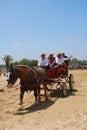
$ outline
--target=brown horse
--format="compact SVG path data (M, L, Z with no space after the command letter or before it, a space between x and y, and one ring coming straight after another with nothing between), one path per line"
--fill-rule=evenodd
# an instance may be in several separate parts
M12 87L14 85L18 78L20 79L20 106L21 104L20 109L22 109L23 98L25 91L32 90L34 91L35 100L35 104L37 102L40 102L40 90L41 84L43 84L43 88L45 93L45 97L46 101L48 99L47 92L47 83L45 81L47 78L46 74L45 69L41 68L42 67L32 68L27 66L19 65L14 67L11 65L10 73L9 78L7 81L8 81L7 87Z

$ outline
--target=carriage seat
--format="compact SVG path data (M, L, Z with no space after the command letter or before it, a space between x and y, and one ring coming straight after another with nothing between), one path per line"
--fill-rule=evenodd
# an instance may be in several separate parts
M66 67L65 69L65 67L60 65L61 66L56 66L52 69L47 69L46 72L48 78L56 78L60 77L60 76L65 74Z

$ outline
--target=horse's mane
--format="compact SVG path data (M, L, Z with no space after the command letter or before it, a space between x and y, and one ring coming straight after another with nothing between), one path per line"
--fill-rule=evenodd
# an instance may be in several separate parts
M26 65L15 65L14 68L14 70L19 69L21 69L27 71L31 70L32 68Z
M38 66L36 67L32 67L25 65L16 65L15 68L18 67L20 67L25 69L29 69L38 68L42 68Z
M19 67L27 69L30 69L30 67L26 65L16 65L15 68Z
M41 68L42 70L42 68L38 66L36 67L32 67L25 65L18 65L14 66L14 69L21 69L26 71L30 71L35 70L36 72L38 68Z

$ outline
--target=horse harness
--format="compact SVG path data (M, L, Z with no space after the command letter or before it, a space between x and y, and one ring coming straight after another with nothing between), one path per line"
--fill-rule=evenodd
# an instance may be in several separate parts
M31 85L35 83L36 85L36 83L40 83L41 79L42 81L40 73L34 68L32 68L30 69L32 74L33 80L29 81L26 83L20 82L21 85ZM39 78L36 78L34 72L36 72L36 73L38 77Z

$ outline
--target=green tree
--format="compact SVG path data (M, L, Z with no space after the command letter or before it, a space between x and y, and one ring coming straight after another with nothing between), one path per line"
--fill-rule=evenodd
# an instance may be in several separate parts
M36 67L38 63L38 61L36 60L30 60L25 58L19 61L14 62L13 64L16 65L26 65L32 67Z
M36 60L31 60L30 65L32 67L36 67L38 63L38 61Z
M5 55L3 59L6 65L7 71L9 71L9 65L13 59L12 56L8 55Z
M73 58L70 62L71 65L78 65L78 63L79 63L77 58Z
M29 67L30 63L30 60L29 60L25 58L23 59L20 61L19 60L19 64L24 65L28 65Z

